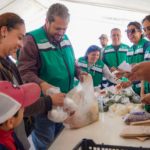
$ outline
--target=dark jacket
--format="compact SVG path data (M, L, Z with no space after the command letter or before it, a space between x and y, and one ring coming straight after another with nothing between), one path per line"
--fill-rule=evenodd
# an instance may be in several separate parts
M17 67L16 66L11 60L8 56L7 60L0 56L0 80L5 80L9 81L13 83L12 75L15 76L16 79L19 85L22 85L23 83L19 72ZM50 97L51 96L44 96L46 97L41 97L34 103L27 107L25 107L24 113L24 117L32 116L37 114L41 114L51 110L52 108L52 101ZM27 129L25 133L25 125L23 119L21 122L14 130L19 140L20 140L23 145L24 149L28 150L30 148L30 144L27 138Z
M12 77L9 72L10 71L15 77L18 82L19 85L22 85L23 83L19 72L17 66L16 68L15 62L14 64L8 56L7 60L0 56L0 63L1 63L3 67L2 68L0 64L0 80L7 80L13 83ZM43 97L40 97L36 102L25 108L24 115L25 116L32 116L37 114L41 114L46 112L52 109L52 101L50 97L51 96L47 96Z

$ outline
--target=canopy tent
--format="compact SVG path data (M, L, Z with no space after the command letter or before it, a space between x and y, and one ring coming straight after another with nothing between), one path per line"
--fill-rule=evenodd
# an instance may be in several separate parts
M79 53L81 50L84 51L82 54L83 55L88 46L95 44L99 45L98 37L103 32L109 36L111 28L117 27L123 30L122 37L125 44L132 45L128 40L124 31L126 29L127 25L130 21L136 21L141 22L144 17L150 13L149 7L150 5L150 0L4 0L6 1L1 0L0 10L0 14L7 12L13 12L19 15L25 20L27 32L35 29L43 25L45 21L46 16L46 12L51 4L58 2L67 6L71 15L71 20L67 29L67 33L70 39L75 50L75 55L78 51L77 57L79 57ZM77 47L80 43L80 49ZM78 30L80 32L74 32ZM109 42L110 44L110 39Z
M108 22L113 23L118 23L124 25L126 25L126 21L127 22L135 20L141 22L141 20L145 15L150 13L150 9L149 8L150 4L150 0L4 0L6 1L1 0L0 10L0 14L4 13L5 12L13 12L19 14L26 22L27 26L31 24L36 21L40 20L43 17L45 17L46 12L50 5L54 3L59 2L64 4L68 6L69 9L72 16L76 17L85 18L93 20ZM92 10L90 6L98 6L96 7L92 7ZM118 10L120 10L119 14Z

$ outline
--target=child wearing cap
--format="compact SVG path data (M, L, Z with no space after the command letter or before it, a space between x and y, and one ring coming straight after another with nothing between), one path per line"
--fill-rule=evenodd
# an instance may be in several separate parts
M18 87L7 81L0 81L0 150L24 150L24 148L22 144L18 138L13 130L15 127L19 125L23 118L24 107L25 107L33 103L37 100L40 95L41 92L39 87L37 84L33 83L25 84Z

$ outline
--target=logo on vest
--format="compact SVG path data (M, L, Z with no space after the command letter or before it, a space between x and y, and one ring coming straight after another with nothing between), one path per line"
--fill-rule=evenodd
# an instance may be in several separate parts
M44 40L39 40L42 42L49 41L46 39L42 39Z
M82 63L86 63L86 61L82 60L81 61Z
M97 64L96 67L100 67L102 66Z
M149 51L146 51L145 54L149 54Z
M134 50L130 49L127 51L130 52Z

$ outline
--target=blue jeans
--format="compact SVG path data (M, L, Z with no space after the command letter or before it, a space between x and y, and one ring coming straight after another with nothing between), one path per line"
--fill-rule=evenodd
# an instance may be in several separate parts
M62 123L55 123L51 121L47 118L47 115L41 114L33 116L35 117L35 128L32 132L32 138L34 146L36 150L46 150L51 143L59 132L61 131L63 127Z

